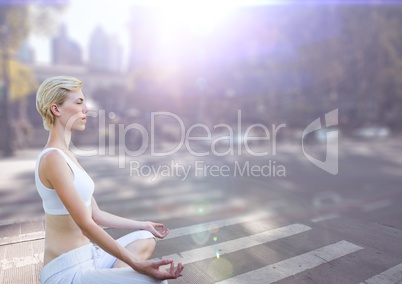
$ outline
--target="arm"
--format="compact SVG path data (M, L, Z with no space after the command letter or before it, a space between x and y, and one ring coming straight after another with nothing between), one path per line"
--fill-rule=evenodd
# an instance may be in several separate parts
M115 241L111 236L95 223L90 212L85 205L75 188L71 176L71 170L59 152L52 151L43 158L43 171L47 180L50 182L73 219L82 232L86 237L109 253L127 264L135 270L143 274L148 275L157 279L173 279L179 277L183 268L180 262L175 272L174 267L173 260L151 261L143 261L136 259L133 254ZM170 264L170 272L159 270L159 266Z
M98 226L103 226L111 228L123 229L146 230L150 231L155 237L163 238L167 236L169 232L169 230L165 228L163 224L151 222L147 222L137 221L117 216L102 210L98 207L97 203L93 197L91 201L92 209L92 218ZM157 231L156 228L161 228L161 231Z

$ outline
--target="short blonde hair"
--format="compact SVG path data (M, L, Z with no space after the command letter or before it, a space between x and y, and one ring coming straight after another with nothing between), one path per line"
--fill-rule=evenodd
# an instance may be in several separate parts
M53 126L55 119L50 107L53 104L60 106L64 103L68 96L69 92L74 91L79 91L82 87L83 83L79 80L73 77L67 76L58 76L54 77L51 77L42 82L38 89L36 96L36 106L38 111L43 119L43 124L45 129L48 130Z

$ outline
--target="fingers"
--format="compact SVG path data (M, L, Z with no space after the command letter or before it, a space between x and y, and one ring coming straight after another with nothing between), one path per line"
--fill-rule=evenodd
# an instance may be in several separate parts
M171 275L173 275L171 276L175 275L174 267L174 263L173 260L170 264L170 272L169 270L170 274Z
M167 230L169 230L162 224L158 223L154 223L154 227L156 228L160 228L160 231L163 232Z
M159 261L154 262L156 263L154 264L159 268L161 266L166 265L174 262L173 261L172 259L163 259Z
M183 263L178 263L176 270L174 268L174 264L173 260L170 264L170 268L169 273L171 278L172 276L172 279L175 279L181 276L182 276L182 274L181 272L183 271L184 267L182 264Z
M155 234L154 235L160 238L162 238L166 237L169 233L169 229L165 229L161 231L159 231L155 230Z
M162 229L163 231L165 228L165 226L163 224L159 223L153 223L153 226L156 228L157 227Z
M166 229L160 232L161 236L161 238L162 238L166 237L169 233L169 229Z
M170 259L163 259L165 260L157 261L155 264L158 268L163 265L166 265L170 264L169 270L168 271L163 278L166 279L175 279L181 276L182 276L182 272L184 268L185 267L181 264L183 263L178 263L176 270L175 269L174 265L174 261Z
M181 272L183 271L184 267L184 266L180 263L179 262L176 270L175 273L175 278L177 278L183 275L182 274Z

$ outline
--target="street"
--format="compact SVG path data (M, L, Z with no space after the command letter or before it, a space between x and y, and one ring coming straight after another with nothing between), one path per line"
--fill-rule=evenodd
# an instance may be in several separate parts
M96 183L95 197L101 209L129 218L162 222L172 230L166 239L158 241L154 258L170 258L185 265L184 276L168 283L337 283L402 283L402 207L402 180L400 172L402 161L402 147L397 136L384 140L359 141L348 139L341 140L339 146L339 173L335 175L325 172L307 160L298 144L279 144L276 154L266 157L255 157L245 152L241 155L195 157L184 150L165 157L153 157L145 154L138 157L124 157L124 167L119 167L122 157L112 156L76 157ZM5 283L21 283L11 281L11 271L25 271L29 266L40 267L40 251L43 247L43 236L38 230L36 237L30 240L35 258L27 250L20 252L17 259L13 253L13 246L18 247L27 242L5 242L12 239L11 230L16 223L43 223L43 210L34 183L34 165L39 149L22 150L14 157L0 160L1 179L0 184L0 239L4 240L0 246L1 264L0 279L6 279ZM307 150L319 157L325 157L325 145L308 145ZM22 231L13 233L22 238ZM111 234L122 234L112 230Z

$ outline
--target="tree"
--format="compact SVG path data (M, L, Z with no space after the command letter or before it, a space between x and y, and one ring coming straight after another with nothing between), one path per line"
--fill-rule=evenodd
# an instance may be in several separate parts
M27 39L28 35L32 32L47 34L52 31L51 28L55 19L54 15L64 10L65 5L19 5L10 3L10 5L2 4L0 11L0 49L1 53L0 60L1 95L0 100L1 110L0 114L1 120L0 130L2 141L0 141L0 146L2 146L5 156L9 156L13 154L13 145L12 147L13 134L9 109L9 104L11 100L16 100L20 101L20 106L25 107L24 101L27 95L33 92L37 87L32 72L20 62L13 58L13 54L17 51L22 43ZM25 112L20 109L19 113L23 114Z

